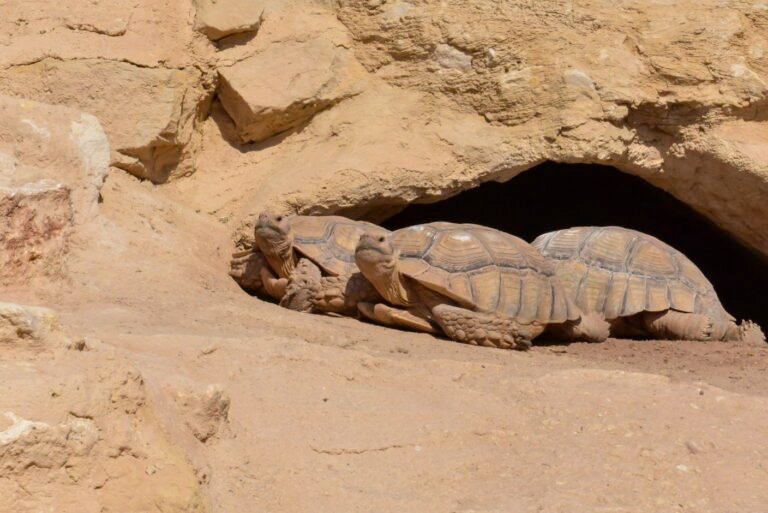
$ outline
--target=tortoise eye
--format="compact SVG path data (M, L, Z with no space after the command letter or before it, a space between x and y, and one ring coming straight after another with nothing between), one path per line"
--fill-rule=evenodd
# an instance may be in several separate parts
M385 238L384 236L380 236L378 239L378 241L382 243L385 242Z
M276 218L278 222L281 222L283 220L283 216L277 216L277 218Z

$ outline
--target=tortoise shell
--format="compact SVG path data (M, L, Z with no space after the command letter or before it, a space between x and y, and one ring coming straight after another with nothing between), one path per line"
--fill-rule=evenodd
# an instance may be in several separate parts
M531 244L545 256L555 262L560 279L577 306L586 312L602 312L608 320L628 316L643 312L656 312L671 309L683 312L709 314L718 318L733 319L723 308L712 285L692 261L679 251L654 237L640 232L620 227L576 227L543 234Z
M554 266L525 241L494 229L476 225L436 222L414 226L392 232L392 245L399 250L399 267L400 273L470 309L486 312L494 312L527 323L534 321L558 323L578 319L580 315L557 278Z
M338 276L352 273L358 271L355 262L355 248L361 235L366 232L376 235L387 235L389 231L373 224L362 221L355 221L339 216L296 216L291 218L290 223L294 238L294 247L297 252L311 260L329 275Z

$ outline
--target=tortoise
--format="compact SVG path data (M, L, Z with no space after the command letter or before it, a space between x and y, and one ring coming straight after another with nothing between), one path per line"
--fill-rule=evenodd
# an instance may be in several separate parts
M601 342L607 337L608 325L598 316L584 317L565 292L555 273L554 265L523 240L497 230L477 225L434 222L397 230L390 235L369 233L362 236L355 252L356 263L363 274L392 306L382 303L359 302L358 308L365 317L384 324L435 333L440 330L451 339L470 344L512 349L528 349L531 341L549 326L557 326L563 336Z
M743 338L747 331L760 328L749 322L737 325L734 318L724 309L712 285L695 264L681 252L650 235L630 229L614 226L597 227L587 226L559 230L543 234L533 241L533 246L554 263L559 277L572 300L584 311L602 313L611 325L611 334L615 336L694 340L735 340Z
M269 265L262 277L264 286L280 296L280 305L294 310L349 314L357 314L356 304L360 300L379 300L378 294L371 284L360 274L354 259L354 250L361 234L367 232L384 235L389 231L370 223L352 220L341 216L288 216L265 212L260 215L255 227L255 245L264 256Z

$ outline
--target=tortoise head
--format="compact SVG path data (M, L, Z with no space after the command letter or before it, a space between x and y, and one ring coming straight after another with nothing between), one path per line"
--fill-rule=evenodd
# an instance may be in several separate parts
M361 272L374 286L381 295L390 302L403 305L407 295L403 288L397 267L399 252L393 245L390 235L368 233L361 236L355 250L355 261Z
M266 257L273 269L282 277L288 277L295 264L293 252L293 234L289 216L267 212L262 212L259 216L254 231L255 242L259 249Z
M389 235L379 234L374 234L367 232L361 236L355 249L355 258L356 262L361 269L365 267L372 270L375 267L383 266L385 268L391 268L396 258L396 251L393 246Z

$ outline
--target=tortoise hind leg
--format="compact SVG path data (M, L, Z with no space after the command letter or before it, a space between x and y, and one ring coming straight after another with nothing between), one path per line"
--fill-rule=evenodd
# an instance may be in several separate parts
M594 312L586 314L583 314L579 320L575 321L569 321L559 324L547 326L547 333L558 339L570 341L603 342L608 338L612 326L606 321L603 314Z
M728 324L724 322L718 322L710 316L701 314L681 312L673 310L667 310L660 312L647 312L642 315L642 322L651 335L660 339L679 340L694 340L699 341L720 340L725 337L729 330Z
M763 346L766 342L766 337L759 325L749 320L743 320L737 327L737 340L738 340L752 344Z
M514 319L499 317L444 304L440 304L432 308L433 316L448 337L459 342L496 348L524 350L530 348L532 339L544 332L544 326L539 323L524 324L518 323Z

